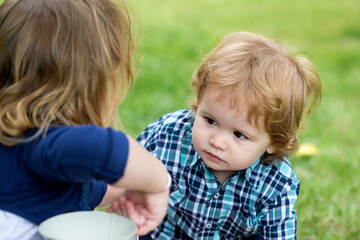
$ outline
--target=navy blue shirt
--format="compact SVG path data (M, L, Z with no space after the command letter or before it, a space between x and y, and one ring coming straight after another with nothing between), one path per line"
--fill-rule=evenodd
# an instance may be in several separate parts
M127 160L129 146L127 137L122 132L111 129L100 128L93 125L85 125L74 127L68 126L50 127L45 137L41 136L29 142L17 144L11 148L0 144L0 209L16 214L38 225L43 221L55 215L67 212L94 209L101 201L107 189L107 183L113 183L123 176ZM31 136L36 131L30 131L26 136Z

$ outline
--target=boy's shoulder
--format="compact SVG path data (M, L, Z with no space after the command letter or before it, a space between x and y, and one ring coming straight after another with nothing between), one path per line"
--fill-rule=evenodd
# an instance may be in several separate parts
M169 113L165 114L159 119L163 119L163 123L166 124L172 124L178 122L187 122L191 121L194 117L194 115L192 111L188 109L182 109Z
M249 183L262 195L274 197L275 196L284 194L292 188L298 188L299 184L299 181L288 159L284 158L281 162L273 165L262 164L260 161L252 165L246 172L246 177Z
M169 131L187 130L191 130L192 128L193 123L194 115L192 111L188 109L181 109L183 110L179 110L169 113L165 114L151 124L149 125L153 125L158 126L164 130Z

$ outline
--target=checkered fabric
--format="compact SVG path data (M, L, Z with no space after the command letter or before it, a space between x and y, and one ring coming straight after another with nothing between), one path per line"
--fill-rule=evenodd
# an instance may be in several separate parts
M238 172L227 179L224 183L220 184L204 163L192 145L192 130L194 115L190 110L180 110L163 116L151 124L140 134L138 141L154 155L164 163L173 178L169 203L168 213L158 228L151 233L152 239L180 239L212 239L241 239L255 233L260 233L263 239L296 239L296 228L297 218L294 205L300 190L300 184L287 159L276 165L271 166L262 164L259 159L248 168Z

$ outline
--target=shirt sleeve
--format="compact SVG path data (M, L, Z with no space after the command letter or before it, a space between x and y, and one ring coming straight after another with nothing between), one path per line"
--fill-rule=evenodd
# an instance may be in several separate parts
M288 189L287 189L275 199L270 199L266 207L262 209L262 213L259 222L259 228L261 236L265 239L297 239L296 234L297 216L294 207L297 197L299 193L300 187L299 181L295 181L292 185L288 186Z
M95 180L93 180L91 184L92 184L92 190L89 199L89 205L92 209L99 205L101 202L107 190L107 185L106 183Z
M91 125L74 127L61 127L48 133L46 138L39 140L30 151L29 156L29 165L32 169L34 173L48 181L62 181L83 183L88 182L94 179L106 182L111 184L123 176L127 160L129 145L128 140L125 134L110 128L105 129Z

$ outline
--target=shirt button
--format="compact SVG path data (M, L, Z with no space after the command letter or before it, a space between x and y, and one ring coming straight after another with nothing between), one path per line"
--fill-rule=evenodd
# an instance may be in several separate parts
M219 198L220 194L218 192L212 197L216 199Z
M213 226L212 225L211 223L207 223L205 226L205 228L209 229Z

